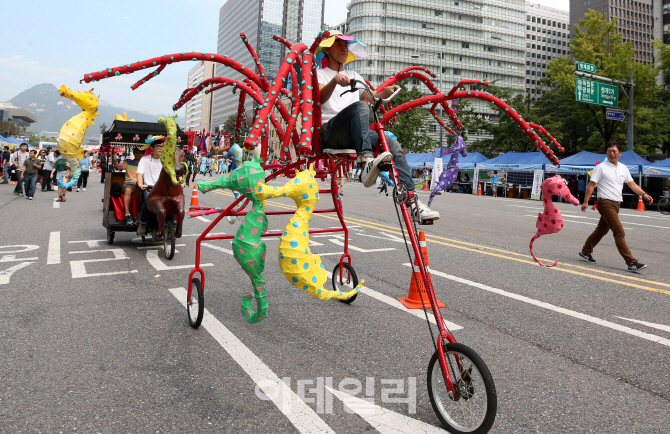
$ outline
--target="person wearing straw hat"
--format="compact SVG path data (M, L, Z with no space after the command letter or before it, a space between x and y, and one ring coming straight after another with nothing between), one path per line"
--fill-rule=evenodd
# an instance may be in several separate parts
M400 143L391 137L387 137L390 151L382 153L374 159L373 148L379 138L377 132L369 129L370 109L366 101L370 102L368 93L361 90L357 93L341 94L349 88L351 78L363 81L362 77L354 71L344 69L344 65L354 60L367 57L363 44L350 36L346 36L338 31L330 31L331 37L322 40L315 53L317 65L322 66L316 70L320 89L323 126L319 134L323 149L346 149L354 147L358 156L356 161L364 165L361 175L361 181L366 188L374 185L379 174L379 164L393 160L401 182L411 191L415 188L407 162ZM418 212L412 212L413 216L420 216L421 220L437 220L441 216L417 199ZM390 86L375 94L375 98L388 98L399 86Z

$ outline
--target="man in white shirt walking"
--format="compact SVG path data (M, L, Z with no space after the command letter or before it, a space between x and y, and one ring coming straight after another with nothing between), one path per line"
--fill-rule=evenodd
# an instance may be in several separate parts
M614 236L616 247L628 266L628 271L635 272L643 269L647 266L639 262L633 256L625 240L625 233L618 216L620 204L623 200L622 195L623 184L626 183L633 192L643 197L646 202L653 203L653 198L642 190L634 181L627 167L623 164L618 162L621 153L619 144L615 142L610 142L607 147L607 161L596 166L586 190L584 201L581 207L582 211L586 212L589 200L596 186L598 187L598 204L597 209L601 216L598 226L588 238L579 254L583 258L590 262L596 262L592 255L593 250L603 237L611 229Z
M139 225L136 233L141 236L146 234L146 227L149 217L149 212L147 203L149 191L146 187L155 185L158 181L162 168L160 157L163 147L164 137L151 141L151 154L145 156L140 159L137 170L137 186L141 189L143 197L143 204L139 220Z

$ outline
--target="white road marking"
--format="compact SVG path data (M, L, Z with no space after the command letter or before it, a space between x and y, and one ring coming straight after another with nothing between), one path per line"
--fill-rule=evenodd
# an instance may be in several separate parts
M158 249L164 249L164 245L159 245L139 246L135 247L139 250ZM181 247L185 246L185 244L175 244L175 247ZM180 253L179 250L175 249L175 253Z
M166 271L182 269L193 269L195 265L187 265L169 266L163 263L159 257L156 249L151 250L146 250L146 257L149 263L158 271ZM212 266L214 265L209 263L199 265L202 267Z
M384 303L422 319L425 319L425 315L422 310L409 310L401 303L396 299L380 293L366 286L361 286L361 292ZM233 251L222 247L203 242L201 245L207 247L232 255L233 255ZM451 331L463 329L463 327L457 324L445 320L445 323ZM429 311L428 319L431 323L436 324L436 322L431 312ZM340 255L341 253L333 253L319 254L319 256L333 255L335 254ZM326 270L329 279L332 279L332 272ZM353 288L350 284L349 286Z
M96 273L88 273L85 267L85 263L100 262L106 262L118 260L128 260L130 259L126 254L124 250L120 248L113 249L105 249L84 251L70 252L70 254L89 254L95 252L110 252L115 256L112 258L96 259L92 259L76 261L70 261L72 278L96 277L99 276L115 275L137 273L139 270L123 270L110 272Z
M106 242L106 238L101 240L90 240L72 241L68 241L68 244L85 243L87 244L87 247L92 248L97 248L101 247L99 243L102 242Z
M644 226L649 227L666 229L670 229L670 227L661 226L644 224L631 222L624 221L620 222L623 224L627 224L639 226ZM595 217L590 217L582 215L571 215L566 217L571 218L584 219L595 220L599 221L600 219L599 217L593 218Z
M277 407L289 420L299 432L306 434L336 434L318 415L315 411L299 398L282 379L277 376L270 368L205 308L202 325L219 344L247 374L267 397L274 397L272 400ZM187 293L184 287L168 289L185 308ZM279 393L276 388L282 389Z
M395 248L391 248L369 249L365 249L354 246L350 244L349 243L348 247L351 251L352 250L364 253L369 253L376 252L387 251L398 250ZM332 237L329 241L339 246L344 246L343 242L337 239L332 239Z
M348 394L344 392L325 386L327 390L338 398L350 409L355 412L360 416L369 424L382 434L444 434L445 430L441 427L437 427L381 407L375 404Z
M56 231L54 232L50 232L50 236L49 241L47 259L47 265L60 264L60 231Z
M34 263L35 262L22 262L0 272L0 285L10 284L10 279L13 273Z
M431 269L431 274L461 283L467 285L475 287L529 304L579 319L608 328L651 341L666 346L670 346L670 340L659 336L647 333L595 317L575 311L567 309L544 302L489 286L437 271ZM403 265L410 266L410 264L404 264Z
M380 233L384 235L385 235L385 237L375 236L377 235L372 235L364 233L360 232L362 233L357 233L358 236L370 237L371 238L381 239L387 241L391 241L395 242L404 243L403 239L398 237L397 236L388 234L383 232L378 232Z
M212 221L203 216L199 216L195 218L201 221L208 222L208 223Z
M228 254L233 255L233 251L229 249L211 244L210 243L202 242L201 245L202 246L206 247L223 252Z
M569 220L568 217L571 218L574 216L564 216L564 222L580 224L584 224L588 225L597 226L597 223L579 221L573 220ZM623 226L623 221L622 223L622 227L626 230L633 230L633 228ZM532 217L537 218L537 215L523 215L526 217ZM625 222L625 224L630 224L627 222Z
M617 318L618 318L636 323L661 330L668 332L670 332L670 326L665 325L661 324L653 323L622 317L617 316Z
M393 307L415 316L418 318L425 320L426 317L423 309L409 309L407 308L395 298L390 297L363 285L361 288L360 293L367 295ZM451 331L459 330L463 329L463 327L450 321L444 320L445 323ZM436 324L436 321L429 308L428 310L428 319L432 324ZM332 279L332 272L327 271L329 279ZM353 288L353 284L348 286Z
M54 198L53 207L55 209L59 209L60 207L60 202L57 202L57 198Z

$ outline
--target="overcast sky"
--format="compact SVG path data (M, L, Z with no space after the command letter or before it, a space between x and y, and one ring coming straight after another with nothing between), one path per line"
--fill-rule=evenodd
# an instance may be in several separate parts
M224 4L224 0L163 0L159 1L117 0L106 2L74 0L24 0L10 2L12 6L4 8L3 22L0 28L0 101L7 101L22 91L41 83L51 83L58 87L64 84L74 90L93 89L102 99L114 105L159 115L171 114L171 108L186 86L187 73L194 63L187 62L170 65L158 76L134 92L129 87L143 76L139 73L112 78L88 85L80 85L79 81L86 73L171 53L186 51L216 52L219 8ZM346 6L351 0L326 0L325 15L327 24L338 24L346 18ZM540 0L539 3L567 10L570 0ZM179 114L183 119L183 109Z

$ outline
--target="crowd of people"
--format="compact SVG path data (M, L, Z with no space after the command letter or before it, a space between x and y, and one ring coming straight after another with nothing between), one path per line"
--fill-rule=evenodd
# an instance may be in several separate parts
M59 150L41 149L28 149L28 143L22 143L17 149L11 150L8 145L4 147L0 161L2 172L2 180L0 184L16 183L13 193L18 196L25 196L27 200L32 200L39 184L42 192L58 191L58 201L64 202L67 190L72 192L72 188L65 189L53 187L58 185L58 180L62 178L64 182L68 182L72 177L70 164L62 157ZM83 156L79 161L81 173L76 186L76 192L86 191L88 176L91 169L95 169L96 158L91 158L88 152L84 152Z

